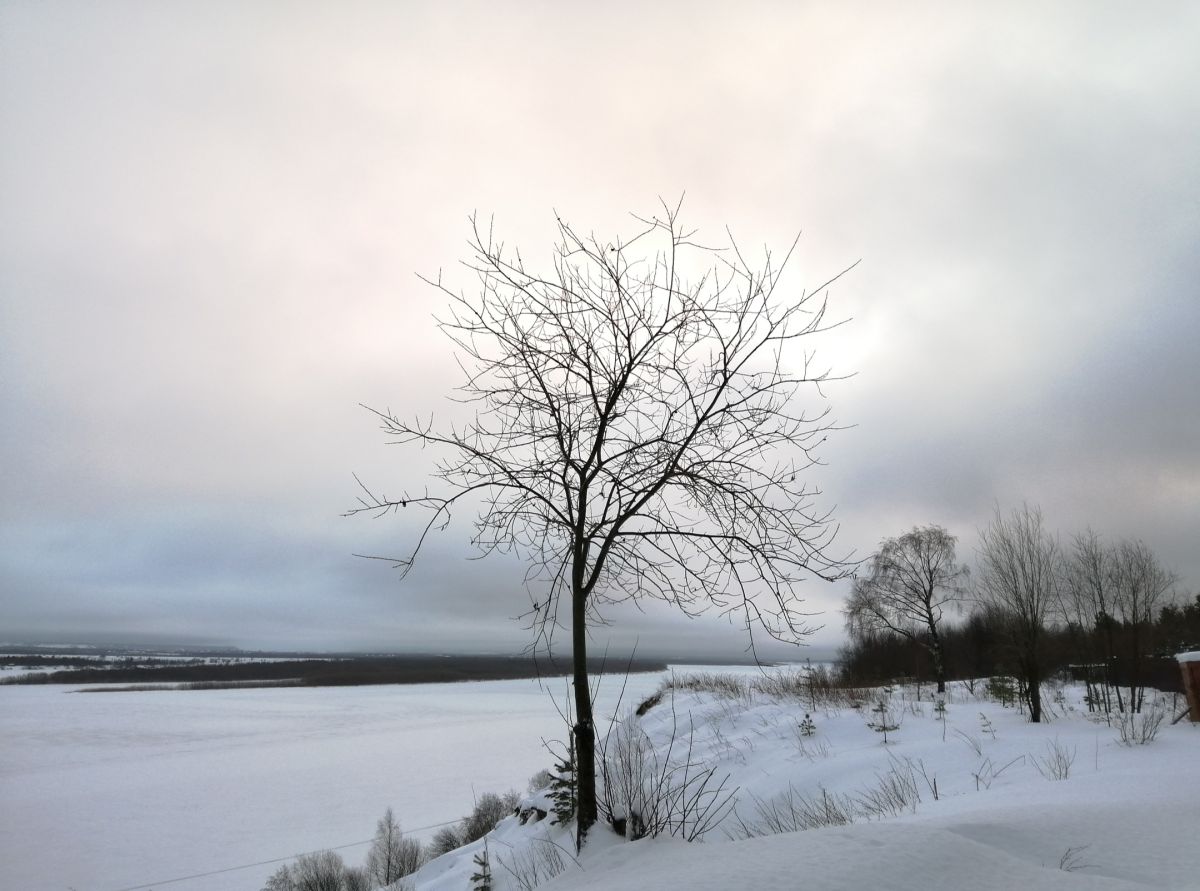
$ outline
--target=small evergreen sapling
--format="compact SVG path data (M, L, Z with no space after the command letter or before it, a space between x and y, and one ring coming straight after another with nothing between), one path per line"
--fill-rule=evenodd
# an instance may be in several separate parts
M576 793L576 772L573 742L568 748L567 756L556 763L552 776L549 796L553 804L555 823L565 824L574 818L577 804Z
M1005 676L996 676L988 679L987 686L987 696L1005 707L1011 706L1016 698L1017 694L1012 678Z
M803 720L799 724L799 731L802 736L807 737L812 737L815 733L815 724L812 719L810 714L806 713Z
M493 887L488 848L485 842L483 849L472 858L477 870L471 877L471 891L492 891Z
M886 701L881 699L871 711L878 717L867 725L875 731L883 734L883 744L888 744L887 733L899 730L899 724Z

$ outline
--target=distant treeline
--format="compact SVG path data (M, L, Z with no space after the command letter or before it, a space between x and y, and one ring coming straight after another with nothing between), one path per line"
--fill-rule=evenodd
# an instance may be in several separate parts
M1181 692L1183 679L1173 654L1200 646L1200 594L1190 603L1164 605L1154 619L1138 627L1106 617L1087 628L1075 623L1056 623L1043 628L1037 650L1046 677L1060 672L1080 680L1105 679L1110 685L1128 685L1132 679L1162 691ZM899 677L932 683L935 676L929 650L919 634L915 640L887 634L855 635L839 654L840 675L848 683L865 686L886 683ZM960 623L940 629L947 679L967 679L1014 673L1016 664L1002 615L977 610Z
M301 686L350 686L384 684L447 683L466 681L516 679L569 674L569 661L543 659L535 662L528 657L490 656L427 656L423 655L221 663L180 663L176 661L139 660L134 665L90 662L90 666L32 674L22 674L0 680L4 684L234 684L243 686L250 682L278 685L285 681ZM648 659L624 660L609 659L605 664L596 659L589 662L592 673L648 672L665 670L665 663ZM30 664L26 656L20 664Z

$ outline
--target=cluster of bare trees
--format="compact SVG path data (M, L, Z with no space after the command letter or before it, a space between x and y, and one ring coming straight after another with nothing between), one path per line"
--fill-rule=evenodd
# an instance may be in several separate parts
M518 793L511 791L502 795L488 792L478 797L471 812L455 825L440 828L427 847L404 834L390 807L377 823L376 832L363 868L349 867L335 851L323 851L302 855L293 863L282 865L270 878L262 891L369 891L390 886L415 872L427 861L481 838L496 827L501 820L513 813L520 799Z
M262 891L368 891L389 886L416 871L426 859L420 842L405 836L389 807L383 818L378 821L375 835L364 867L348 867L340 855L333 851L323 851L301 855L295 862L281 866L268 880Z
M1125 673L1126 691L1114 683L1107 670L1085 673L1094 698L1108 712L1115 706L1118 711L1140 712L1143 704L1144 679L1142 675L1143 658L1156 645L1156 626L1165 606L1173 606L1176 577L1166 569L1143 541L1122 540L1107 544L1091 528L1076 536L1066 554L1066 570L1058 604L1060 617L1074 635L1076 648L1084 664L1106 667L1118 661L1129 667Z
M854 586L845 611L851 642L842 656L851 674L889 666L894 673L912 674L925 666L907 659L914 650L928 657L929 669L942 690L947 676L1009 673L1018 679L1019 696L1033 722L1042 720L1041 682L1070 662L1088 684L1091 708L1140 713L1147 681L1146 660L1160 643L1187 646L1186 622L1198 622L1194 633L1200 636L1200 604L1177 603L1175 578L1144 542L1132 540L1107 541L1090 529L1073 537L1066 546L1047 529L1040 509L1026 505L1006 515L998 510L981 534L976 571L972 577L955 559L955 538L938 526L918 528L898 538L885 540ZM968 620L947 627L942 618L948 606L969 607Z

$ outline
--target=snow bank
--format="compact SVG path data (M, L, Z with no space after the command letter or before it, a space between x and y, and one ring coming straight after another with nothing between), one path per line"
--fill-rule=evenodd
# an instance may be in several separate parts
M887 706L898 726L886 744L867 723L875 718L870 701L858 708L817 708L756 693L741 698L678 692L637 721L660 753L665 751L671 731L690 736L693 757L718 767L739 790L736 808L703 843L687 844L670 838L627 842L598 825L579 861L543 887L555 891L607 891L626 888L679 889L852 889L873 887L912 891L938 889L1200 888L1200 847L1193 836L1200 823L1200 772L1194 767L1200 737L1195 726L1167 724L1177 705L1169 696L1153 706L1168 717L1149 746L1122 746L1116 727L1086 710L1078 687L1047 691L1051 722L1031 725L1018 711L975 696L953 684L944 715L928 699L912 701L913 692L894 694ZM783 796L834 795L850 801L895 772L910 774L921 798L889 816L859 817L855 824L747 838L761 830L761 805ZM558 832L557 843L569 846L568 830L523 826L509 818L488 841L494 867L497 852L510 859L548 833ZM460 851L427 865L413 877L416 891L462 888L470 875ZM496 891L520 887L513 877L493 868ZM808 713L816 730L807 736L798 728Z

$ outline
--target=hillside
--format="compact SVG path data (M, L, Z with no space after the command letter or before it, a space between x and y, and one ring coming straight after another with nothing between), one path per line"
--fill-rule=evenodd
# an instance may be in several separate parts
M550 809L544 792L522 802L529 822L509 816L486 839L432 861L399 886L426 891L467 888L485 844L495 889L526 888L560 871L544 888L566 891L637 888L672 889L881 888L902 889L1200 888L1200 847L1193 836L1200 821L1200 726L1169 723L1180 704L1168 695L1125 726L1125 744L1118 721L1088 712L1079 687L1063 686L1048 690L1054 718L1047 724L1030 725L1016 707L1002 704L981 685L952 684L943 714L936 709L927 687L863 692L854 702L843 693L814 694L783 684L772 693L749 681L709 677L667 689L659 703L610 734L610 763L638 764L642 780L625 786L667 790L692 784L679 800L692 802L692 812L667 814L663 836L630 842L598 825L579 859L572 856L570 829L537 820L535 808ZM713 823L700 842L689 844L674 836L687 835L707 819ZM1160 721L1153 739L1143 745L1130 738ZM649 813L654 806L643 798L637 808ZM868 725L896 727L883 735Z

